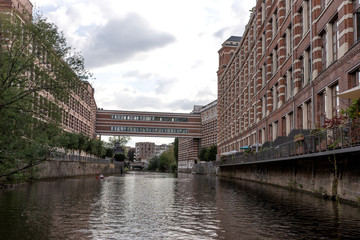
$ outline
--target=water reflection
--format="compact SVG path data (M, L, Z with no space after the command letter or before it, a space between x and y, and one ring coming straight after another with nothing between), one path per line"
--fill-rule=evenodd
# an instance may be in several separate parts
M104 181L89 177L40 182L13 189L0 191L0 237L7 236L6 239L352 239L357 239L360 234L360 208L343 204L339 207L332 202L307 195L265 185L237 180L226 180L215 177L181 174L177 178L171 174L137 172L124 175L107 177Z

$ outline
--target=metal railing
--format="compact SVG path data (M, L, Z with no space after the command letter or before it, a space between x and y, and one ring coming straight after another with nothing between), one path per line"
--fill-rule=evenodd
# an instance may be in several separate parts
M220 161L220 166L261 162L274 160L277 159L288 159L308 155L321 152L327 152L330 154L334 151L341 149L354 147L356 146L360 146L360 125L351 122L331 129L322 130L305 136L299 136L293 141L263 149L257 152L251 151L238 153L224 157Z

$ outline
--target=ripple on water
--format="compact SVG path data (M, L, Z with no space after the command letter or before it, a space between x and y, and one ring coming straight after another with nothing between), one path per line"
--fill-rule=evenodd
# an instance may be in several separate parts
M312 196L254 183L224 180L214 177L191 175L180 175L176 178L169 174L154 173L133 173L120 176L111 176L102 181L91 178L66 179L40 182L15 189L0 192L0 236L6 236L10 239L169 239L173 240L188 239L299 239L357 239L360 234L360 212L358 208L343 204L338 207L332 202L323 200Z

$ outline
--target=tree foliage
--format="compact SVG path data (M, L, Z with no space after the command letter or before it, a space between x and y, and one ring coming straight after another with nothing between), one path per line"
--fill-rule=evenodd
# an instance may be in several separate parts
M129 161L134 161L135 155L135 150L136 149L132 148L128 151L127 156Z
M154 156L150 159L149 164L147 168L147 170L152 171L156 171L158 169L159 161L159 159L160 161L159 156Z
M129 142L131 138L128 136L114 136L109 138L109 141L112 147L114 147L115 143L119 143L120 146L125 147L125 145Z
M149 164L147 168L148 170L153 171L169 172L170 171L174 172L176 169L177 165L175 159L174 152L174 148L173 146L169 146L171 147L166 151L165 151L159 156L155 156L150 159Z
M200 161L204 161L208 162L211 161L215 161L216 159L217 150L217 146L215 145L211 145L213 146L201 148L199 153L198 157Z
M175 138L174 143L174 155L176 163L178 162L178 153L179 143L179 139L177 138Z
M90 79L92 75L85 69L83 59L78 53L72 54L73 50L67 45L65 37L58 30L56 26L40 16L36 16L33 21L23 22L15 15L0 13L0 136L0 177L10 178L11 175L20 174L49 158L61 146L71 149L79 149L91 150L98 153L99 149L94 151L93 147L89 147L88 139L83 135L79 137L63 132L60 127L60 122L63 114L62 105L68 102L69 96L73 93L77 93L80 97L85 98L81 93L88 85L82 81ZM102 143L94 141L92 146L99 147Z

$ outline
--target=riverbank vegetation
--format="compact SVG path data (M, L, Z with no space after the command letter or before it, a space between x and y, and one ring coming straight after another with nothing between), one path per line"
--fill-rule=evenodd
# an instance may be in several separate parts
M159 156L155 156L150 159L149 164L147 170L151 171L170 172L175 172L177 168L176 159L174 153L174 146L170 146L170 148L166 151L165 151Z
M217 146L215 145L213 145L209 147L204 147L200 149L198 157L200 161L204 161L208 162L211 161L215 161L216 159L217 150Z
M80 92L88 87L87 81L93 77L85 68L83 57L67 45L65 38L55 25L49 22L41 16L28 17L28 21L23 22L15 15L0 13L1 30L0 35L0 156L0 182L10 182L25 181L32 178L35 167L55 154L61 148L72 150L80 149L98 156L102 154L102 141L95 139L91 139L81 134L75 134L64 132L61 127L61 123L64 113L62 106L69 101L71 93Z

